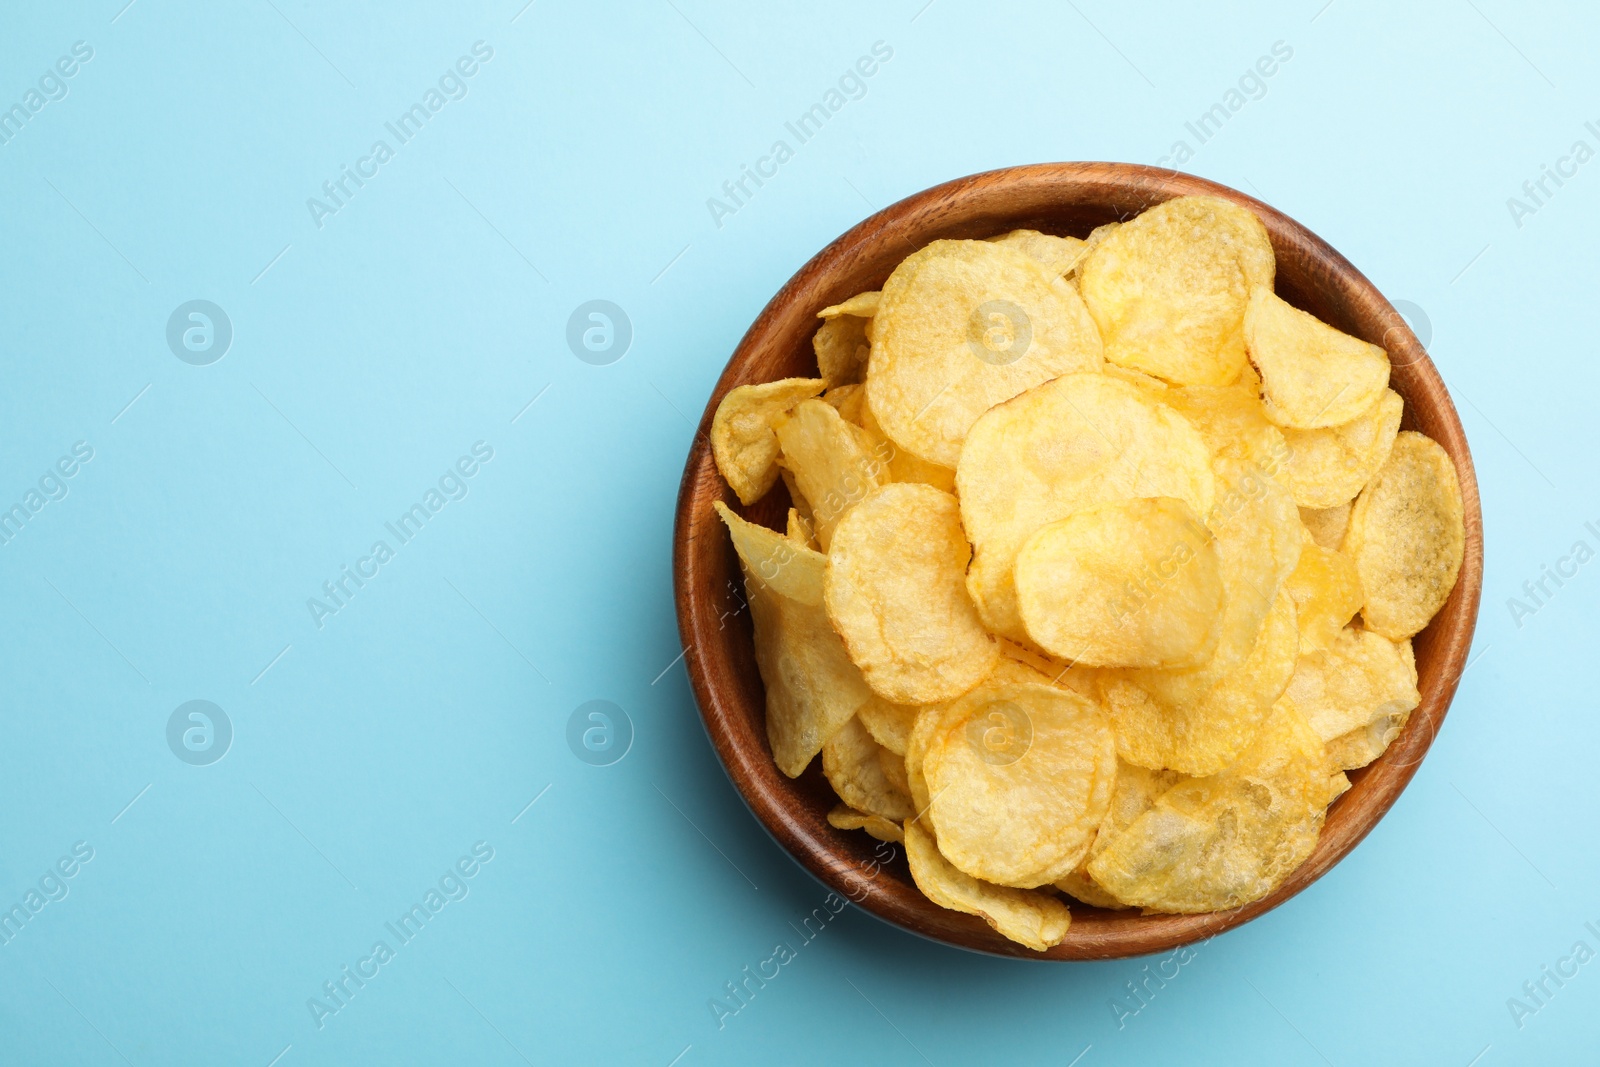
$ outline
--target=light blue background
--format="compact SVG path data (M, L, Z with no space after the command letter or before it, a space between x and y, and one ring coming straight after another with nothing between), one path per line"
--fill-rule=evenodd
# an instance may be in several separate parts
M1593 671L1600 564L1590 564L1519 627L1505 604L1598 521L1592 315L1600 237L1600 162L1591 162L1518 227L1505 202L1600 120L1599 19L1578 5L1346 0L1221 5L924 1L755 7L712 0L423 4L99 0L7 8L0 37L0 103L9 106L80 39L95 55L0 151L0 507L9 507L80 439L95 455L0 553L0 906L10 907L78 840L95 856L0 954L0 1062L21 1064L676 1063L1407 1063L1500 1065L1585 1061L1600 1033L1600 962L1589 963L1519 1028L1506 1003L1599 923ZM1047 967L950 951L847 910L720 1030L707 1001L765 957L824 896L748 815L709 750L685 681L672 610L669 535L678 478L699 412L732 347L772 292L817 249L873 210L944 179L1003 165L1070 158L1156 162L1278 40L1294 53L1185 168L1259 195L1322 234L1392 297L1419 305L1474 447L1487 527L1486 592L1473 663L1429 760L1381 826L1340 867L1278 911L1212 942L1120 1029L1110 1004L1146 961ZM495 458L321 630L305 606L478 440ZM494 58L320 230L305 204L480 39ZM319 1031L306 1005L479 840L495 859ZM893 59L735 214L715 224L705 203L880 40ZM199 297L223 306L235 330L226 358L202 368L175 359L163 336L172 309ZM580 763L565 741L568 715L591 698L616 702L633 721L633 748L613 766ZM236 730L224 760L194 768L167 749L167 716L191 698L217 702ZM569 313L596 297L625 307L635 339L619 363L582 363L564 342Z

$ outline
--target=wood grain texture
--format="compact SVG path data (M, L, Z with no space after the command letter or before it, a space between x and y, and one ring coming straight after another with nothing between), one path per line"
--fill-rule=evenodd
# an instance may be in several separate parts
M1455 407L1431 360L1399 314L1364 276L1326 243L1280 212L1235 190L1186 174L1127 164L1054 163L1004 169L967 177L918 193L866 219L815 256L773 298L739 344L707 403L681 482L674 536L675 601L691 684L709 736L731 779L759 821L802 866L830 887L882 919L929 938L976 951L1030 959L1067 960L1124 957L1170 950L1245 923L1297 894L1351 851L1396 801L1437 735L1466 664L1481 593L1483 551L1480 500L1470 453ZM1230 912L1196 916L1151 916L1072 905L1073 921L1067 940L1043 955L1005 940L976 918L938 908L918 892L900 855L887 865L874 864L875 842L863 833L836 831L824 819L835 801L816 761L800 779L789 780L776 769L765 737L763 687L755 664L749 620L733 591L742 587L736 556L711 504L718 498L739 507L717 472L707 443L711 417L724 394L734 386L816 373L811 344L818 309L880 286L902 258L936 238L983 238L1019 227L1081 237L1103 222L1128 218L1171 197L1192 194L1221 196L1252 208L1267 226L1277 257L1277 291L1284 299L1346 332L1386 347L1393 363L1392 386L1406 401L1404 427L1420 430L1440 443L1455 462L1465 503L1466 553L1459 580L1445 607L1414 641L1422 701L1384 757L1350 776L1354 787L1334 804L1314 854L1269 898ZM747 516L781 529L786 499L781 484Z

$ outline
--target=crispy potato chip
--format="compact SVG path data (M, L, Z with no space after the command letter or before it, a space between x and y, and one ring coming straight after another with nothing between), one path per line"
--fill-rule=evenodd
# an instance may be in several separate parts
M1185 777L1176 772L1166 770L1152 771L1119 760L1116 783L1110 808L1095 837L1088 854L1075 870L1055 883L1057 888L1091 906L1113 909L1125 907L1123 903L1099 887L1087 873L1087 862L1107 849L1113 839L1152 806L1158 797Z
M797 508L791 507L788 511L786 530L786 536L792 541L813 550L819 550L820 546L816 542L814 531L809 520L799 512Z
M1163 399L1182 414L1198 430L1212 454L1252 463L1268 474L1282 481L1284 468L1291 458L1284 431L1267 420L1256 389L1247 384L1235 383L1223 386L1194 385L1167 389Z
M838 805L831 810L827 817L829 824L838 829L846 830L863 829L873 837L881 841L899 843L905 839L900 824L877 815L855 811L846 805Z
M868 318L847 314L826 318L813 336L813 350L817 360L820 375L833 387L861 382L871 348L867 333Z
M1381 756L1398 736L1404 725L1404 718L1382 718L1365 727L1359 728L1326 742L1328 766L1347 770L1365 767Z
M1326 549L1317 544L1310 531L1306 529L1299 562L1284 584L1284 589L1294 601L1298 623L1301 652L1328 648L1361 607L1364 597L1354 562L1338 551Z
M1397 393L1386 389L1370 410L1348 423L1326 428L1309 430L1286 429L1282 431L1289 450L1289 459L1279 476L1300 507L1316 509L1332 508L1350 502L1387 459L1398 431L1403 410L1403 401Z
M1378 754L1397 733L1421 700L1414 656L1409 639L1396 643L1372 631L1345 629L1327 648L1305 652L1300 656L1292 678L1281 699L1291 703L1326 744L1357 730L1382 741ZM1353 769L1366 763L1338 764L1335 769Z
M915 723L920 707L889 702L874 694L857 712L862 724L877 742L888 750L904 757L911 730Z
M1343 551L1355 561L1366 597L1361 613L1365 627L1394 640L1410 637L1425 627L1446 601L1457 580L1464 553L1463 502L1454 464L1441 446L1418 432L1400 432L1387 460L1353 505Z
M886 470L886 456L870 452L852 425L846 422L832 406L821 400L806 400L795 406L793 413L777 422L776 431L784 467L793 473L797 486L811 508L815 534L824 551L829 548L834 527L848 509L882 483Z
M922 459L948 467L956 467L965 435L976 419L994 405L1061 374L1096 369L1102 364L1100 337L1075 289L1012 246L988 242L938 240L905 259L886 282L880 306L869 327L872 348L867 371L868 402L885 433L897 446Z
M994 930L1013 941L1041 952L1064 940L1070 923L1070 912L1063 902L1044 893L989 884L966 875L948 862L939 851L933 836L916 821L905 823L904 834L907 859L915 884L930 900L942 907L983 918Z
M1331 803L1350 789L1352 784L1346 774L1342 771L1338 771L1329 776L1327 789L1328 793L1327 805Z
M956 478L962 520L975 554L966 584L988 629L1015 642L1029 642L1017 605L1012 571L1018 549L1038 528L1088 506L1139 497L1166 496L1182 500L1199 516L1209 515L1216 496L1209 453L1198 433L1181 415L1132 384L1102 373L1063 375L985 413L972 428L962 452Z
M896 448L887 438L867 404L863 403L861 407L861 424L874 443L874 451L878 454L888 453L888 469L887 480L891 482L920 482L951 493L955 491L955 469L926 461L902 449ZM879 442L885 444L883 448L878 447Z
M1246 360L1243 324L1252 286L1272 287L1276 262L1266 229L1249 209L1215 197L1188 196L1167 201L1122 224L1095 245L1078 267L1079 287L1105 342L1106 360L1179 384L1225 385L1237 377Z
M1005 234L986 239L993 242L1012 245L1032 258L1054 276L1062 276L1072 271L1084 254L1087 245L1083 240L1073 237L1053 236L1029 229L1018 229Z
M819 312L818 316L826 319L841 316L848 316L869 319L876 314L881 297L881 291L874 290L861 293L839 304L830 306Z
M847 384L830 387L821 398L834 407L845 421L858 427L862 427L862 417L864 410L864 387L859 384Z
M791 505L812 528L814 538L814 513L804 494L801 490L791 471L780 465L779 472L791 501Z
M894 785L885 774L879 755L882 749L861 724L858 718L852 717L829 738L822 748L824 773L842 801L855 810L897 821L912 817L910 795Z
M1120 227L1122 223L1118 221L1113 221L1099 226L1093 229L1084 241L1084 257ZM1079 258L1079 266L1081 267L1083 259Z
M825 595L828 614L870 687L883 698L901 704L933 703L958 696L988 676L999 656L999 649L984 628L965 589L965 573L970 550L960 524L959 505L953 496L923 484L890 484L874 491L848 512L835 529L829 548Z
M1341 332L1281 300L1265 285L1253 291L1245 320L1245 334L1250 356L1262 376L1266 416L1280 426L1301 429L1337 426L1356 419L1375 406L1388 384L1390 367L1386 350Z
M778 476L779 443L774 431L775 423L795 404L820 394L827 382L817 379L786 379L768 383L735 387L726 394L713 417L710 437L714 459L719 471L743 504L752 504L770 490Z
M1022 621L1029 636L1043 650L1082 666L1174 668L1202 665L1217 647L1223 592L1220 568L1210 533L1186 503L1168 496L1112 502L1083 509L1035 531L1017 554L1014 579Z
M1301 521L1317 543L1324 548L1332 550L1339 550L1347 527L1351 510L1351 503L1347 502L1338 506L1325 509L1311 509L1300 507Z
M881 746L878 752L879 762L884 775L894 789L906 797L909 805L910 789L903 756Z
M727 526L740 559L754 627L756 661L766 689L766 725L775 763L788 777L798 777L827 741L870 696L870 691L829 623L822 602L825 557L763 527L745 521L719 501L713 505Z
M1088 873L1101 888L1127 904L1158 912L1193 913L1240 907L1270 894L1312 852L1322 825L1330 781L1321 741L1292 706L1280 702L1237 762L1214 776L1183 781L1171 787L1088 864Z
M923 758L941 720L942 706L931 706L919 710L907 740L904 759L910 795L917 818L923 821L929 832L937 833L931 821L929 807L930 795L922 768Z
M919 765L930 800L928 813L942 853L965 874L998 884L1029 888L1051 883L1076 867L1086 853L1110 803L1116 775L1115 741L1103 710L1096 703L1070 691L1041 683L978 688L938 711Z

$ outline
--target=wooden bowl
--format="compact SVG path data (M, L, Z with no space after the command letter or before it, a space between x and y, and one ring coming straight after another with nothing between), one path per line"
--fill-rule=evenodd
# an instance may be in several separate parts
M773 298L739 343L707 404L682 477L674 537L675 590L679 625L692 686L710 739L735 786L771 835L817 878L874 915L923 936L968 949L1030 959L1103 959L1166 951L1235 927L1282 903L1309 885L1354 848L1397 799L1437 734L1466 663L1482 588L1482 527L1478 490L1466 438L1446 388L1417 338L1376 288L1335 250L1294 220L1243 193L1185 174L1128 164L1060 163L1007 168L956 180L904 199L860 223L815 256ZM1264 221L1276 252L1278 295L1340 329L1386 348L1393 362L1392 386L1405 399L1404 427L1422 431L1443 446L1457 466L1465 508L1466 548L1459 580L1448 602L1414 643L1422 701L1382 759L1349 775L1354 786L1332 806L1316 850L1274 894L1242 908L1203 916L1147 915L1071 904L1073 920L1066 940L1042 954L1009 942L978 918L937 907L916 889L898 847L887 863L866 833L834 830L824 818L836 801L816 759L802 777L791 781L776 768L765 736L763 687L755 664L748 612L740 611L742 585L736 554L711 504L720 499L739 507L716 470L708 441L711 418L724 393L735 386L817 373L811 344L819 309L880 286L903 258L936 238L984 238L1020 227L1080 237L1102 223L1131 217L1156 204L1185 193L1220 196L1247 206ZM746 513L781 530L787 502L782 484Z

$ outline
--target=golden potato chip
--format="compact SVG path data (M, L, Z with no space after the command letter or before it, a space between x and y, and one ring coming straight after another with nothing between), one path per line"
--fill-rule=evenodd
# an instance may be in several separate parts
M1303 652L1282 699L1294 706L1325 744L1358 730L1373 738L1383 739L1378 754L1397 733L1421 700L1414 656L1409 639L1397 643L1371 631L1346 629L1326 648ZM1352 769L1366 764L1339 764L1336 769Z
M781 449L781 462L792 474L811 510L815 534L824 551L829 548L833 530L846 511L882 483L886 470L886 456L870 453L855 430L831 405L821 400L806 400L795 406L793 413L777 422L776 433Z
M1098 907L1114 909L1126 907L1122 902L1099 887L1087 873L1087 863L1106 849L1114 838L1148 810L1162 793L1184 778L1179 773L1167 770L1152 771L1119 760L1116 784L1110 808L1097 833L1086 857L1075 870L1055 883L1057 888L1083 902Z
M1158 912L1193 913L1240 907L1270 894L1312 852L1322 825L1329 781L1322 743L1293 707L1280 702L1237 762L1216 775L1178 782L1088 863L1088 873L1100 887L1125 903Z
M1420 433L1407 431L1399 433L1387 460L1353 505L1343 551L1355 561L1365 595L1361 618L1366 628L1397 641L1423 629L1446 601L1457 580L1464 553L1463 502L1454 464L1441 446Z
M1169 668L1198 666L1207 660L1218 643L1223 591L1220 568L1210 533L1187 504L1171 497L1151 497L1102 504L1079 510L1036 531L1018 552L1014 575L1020 613L1026 632L1038 646L1053 655L1087 666Z
M1103 710L1096 703L1070 691L1041 683L978 688L939 710L921 758L920 771L929 795L928 815L943 854L963 873L998 884L1030 888L1050 883L1078 866L1110 805L1116 774L1115 742Z
M876 741L886 749L901 756L905 755L910 732L915 723L920 706L890 703L875 694L856 712L863 725Z
M1079 288L1104 340L1106 360L1179 384L1225 385L1237 377L1246 360L1243 325L1251 287L1273 285L1275 257L1265 228L1252 211L1216 197L1188 196L1167 201L1122 224L1095 245L1078 267Z
M1048 235L1032 229L1018 229L986 240L1012 245L1032 258L1054 276L1067 275L1077 264L1085 253L1086 243L1079 238Z
M1059 377L985 413L973 426L962 452L956 478L963 525L975 555L966 584L988 629L1015 642L1029 642L1018 611L1012 572L1017 552L1036 529L1087 506L1140 497L1163 496L1182 500L1199 516L1209 515L1215 498L1215 481L1206 445L1187 420L1134 385L1105 374L1083 373Z
M788 511L786 530L786 536L792 541L811 549L819 549L811 523L797 508L791 507Z
M845 421L858 427L862 427L862 418L864 410L864 387L859 384L847 384L830 387L821 398L834 407Z
M1000 652L983 626L964 586L970 550L960 524L959 506L954 497L928 486L909 483L888 485L871 492L839 521L829 547L825 599L829 616L870 687L883 698L899 704L933 703L958 696L990 674Z
M1338 771L1329 776L1327 788L1328 794L1327 805L1331 803L1350 789L1352 784L1346 774L1342 771Z
M1388 385L1390 367L1386 350L1341 332L1281 300L1265 285L1253 291L1245 319L1245 334L1250 356L1262 376L1266 416L1282 427L1313 429L1346 424L1373 408Z
M756 661L766 690L766 726L776 765L789 777L798 777L827 741L869 697L871 693L827 619L822 596L826 559L819 553L795 544L775 532L745 521L719 501L713 505L728 528L741 562L754 629Z
M943 491L953 493L955 489L955 472L952 468L929 462L893 445L887 438L867 404L863 403L860 410L862 426L874 443L874 449L877 454L888 454L888 469L887 480L893 482L917 482L930 485ZM886 447L878 448L878 442L883 442Z
M981 918L1000 934L1015 942L1041 952L1063 941L1070 924L1070 913L1066 904L1045 893L990 884L967 875L956 868L940 853L934 838L919 822L911 821L904 825L904 839L908 864L914 881L923 894L939 906Z
M909 795L894 785L885 774L879 755L882 749L861 724L858 718L852 717L827 740L822 749L824 773L841 800L855 810L897 821L911 817L913 813Z
M1325 509L1311 509L1300 507L1301 521L1317 543L1324 548L1332 550L1339 550L1348 524L1351 507L1350 501L1338 506Z
M881 291L874 290L861 293L839 304L830 306L819 312L818 316L826 319L841 316L848 316L869 319L876 314L881 297Z
M855 811L846 805L838 805L831 809L827 817L829 824L838 829L846 830L863 829L873 837L881 841L899 843L905 839L900 824L877 815Z
M778 476L779 443L774 431L775 423L795 404L820 394L827 382L817 379L786 379L768 383L735 387L726 394L713 417L710 438L714 458L719 471L743 504L752 504L770 490Z
M932 706L919 710L907 739L904 760L909 792L917 818L922 820L929 831L936 834L936 829L931 822L929 806L930 796L926 780L922 770L923 758L941 720L942 706Z
M905 259L886 282L880 306L869 327L872 348L867 370L868 403L886 435L899 447L922 459L948 467L956 466L966 433L978 417L994 405L1061 374L1096 369L1102 364L1100 338L1075 289L1012 246L988 242L938 240Z
M1330 647L1360 607L1364 598L1359 577L1353 561L1342 553L1320 547L1307 529L1298 565L1284 582L1284 589L1294 601L1297 615L1301 652Z
M884 775L894 789L906 797L909 805L910 788L903 756L896 753L880 745L878 752L879 762Z
M1283 469L1290 459L1290 451L1283 431L1268 420L1255 389L1246 384L1236 383L1223 386L1194 385L1168 389L1163 398L1196 428L1213 454L1251 463L1275 478L1283 479Z
M841 314L826 319L813 336L812 344L820 375L833 387L861 382L871 348L867 333L868 319L849 314Z
M1350 422L1336 426L1310 430L1286 429L1282 431L1289 450L1288 462L1279 476L1301 508L1326 509L1349 503L1386 460L1397 434L1403 410L1403 401L1397 393L1386 389L1371 409Z
M1405 724L1405 718L1381 718L1365 727L1357 728L1326 743L1328 766L1349 770L1367 766L1381 756L1398 736Z
M790 470L780 465L779 472L791 501L791 505L805 521L812 530L813 539L815 538L814 525L814 514L809 503Z
M1084 241L1084 247L1083 251L1084 257L1120 227L1123 223L1114 221L1099 226L1093 229ZM1081 257L1077 266L1081 267L1083 261Z

